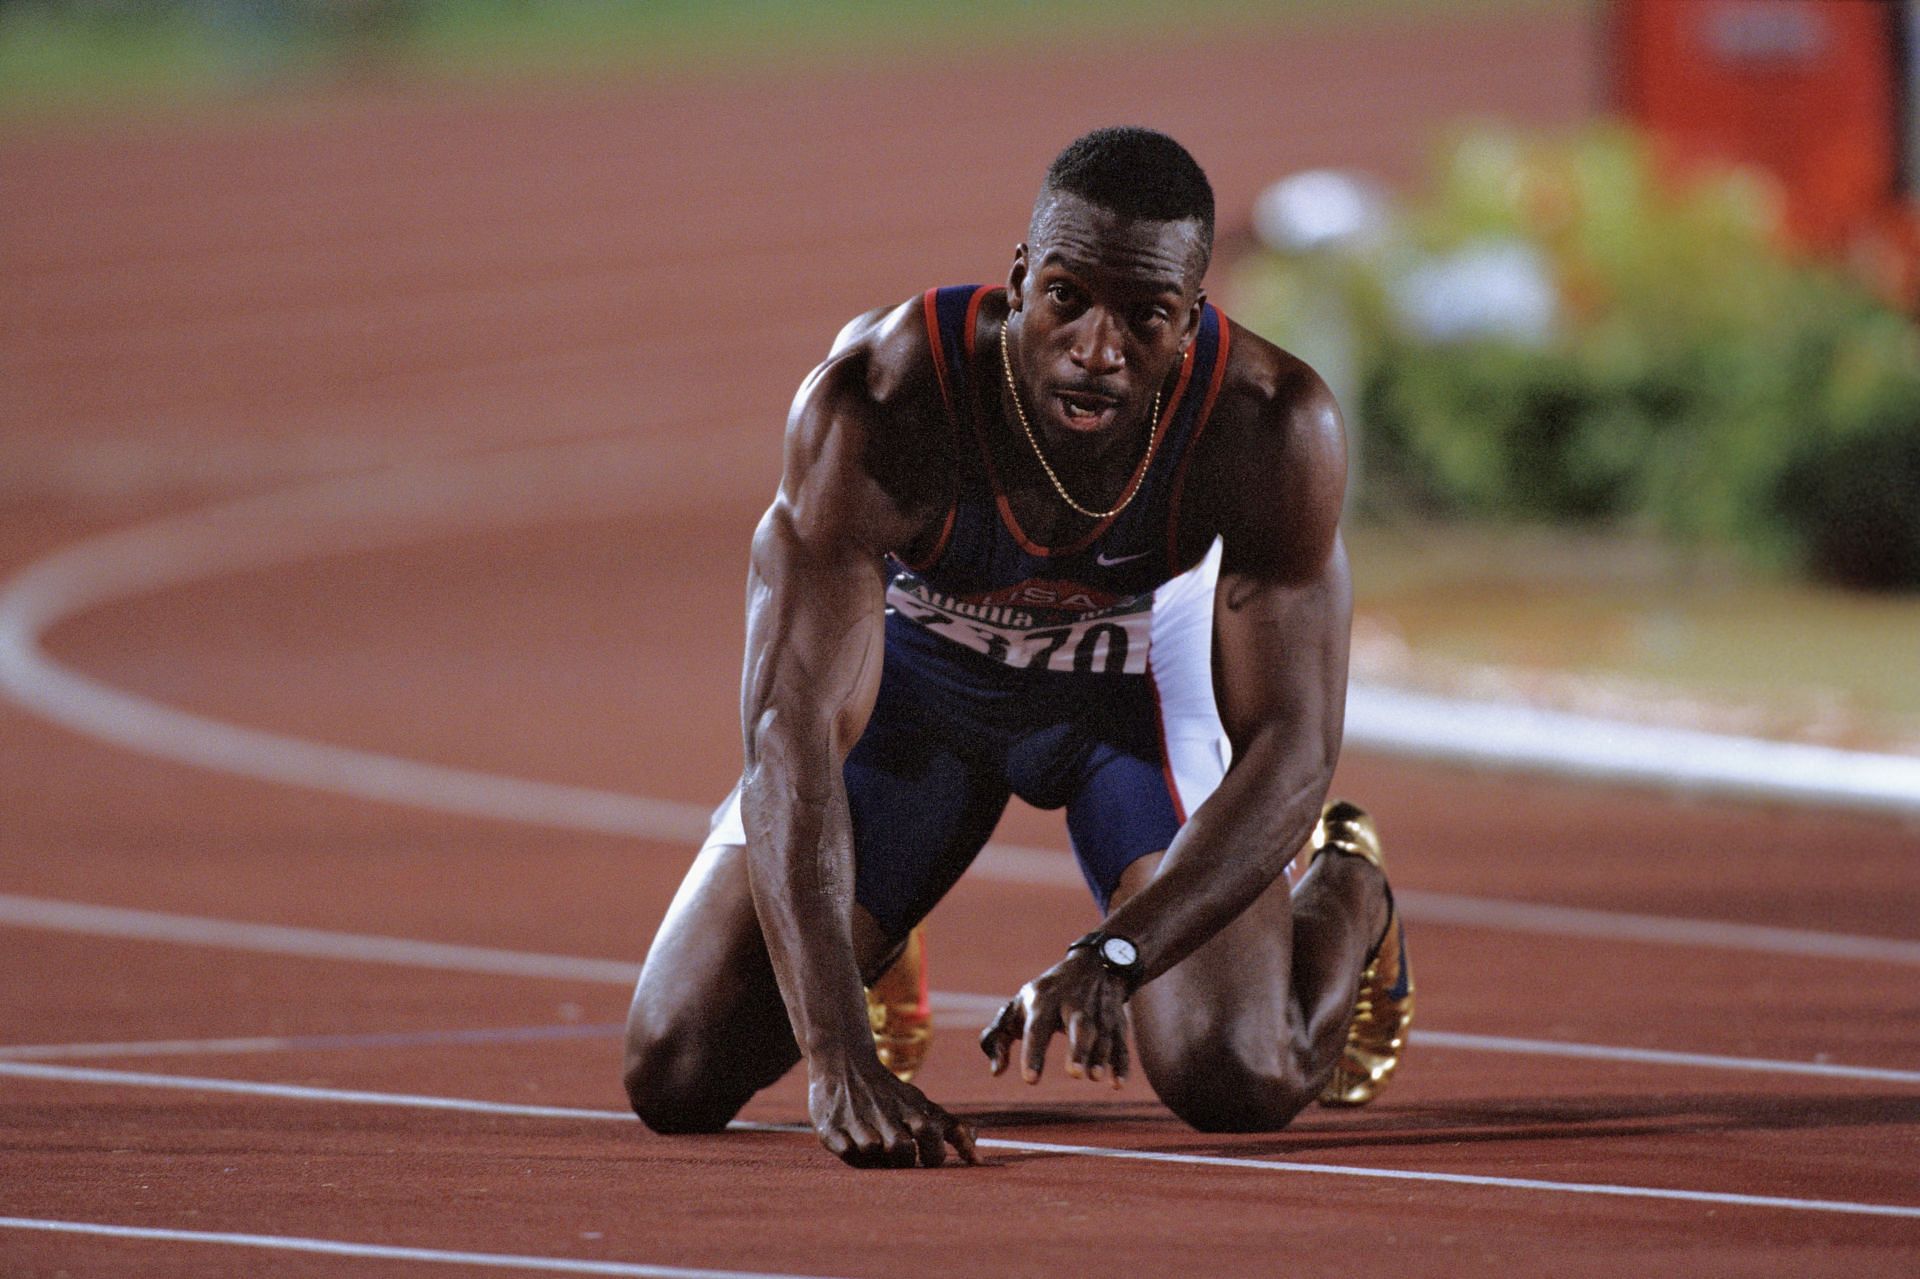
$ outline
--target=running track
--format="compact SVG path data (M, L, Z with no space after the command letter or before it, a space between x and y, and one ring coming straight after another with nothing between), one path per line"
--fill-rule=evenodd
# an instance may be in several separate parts
M1137 1084L1118 1096L1053 1078L1034 1091L989 1080L968 1042L985 1005L1043 967L1090 916L1049 819L1025 812L932 922L943 1036L923 1082L982 1126L995 1166L918 1175L850 1173L787 1127L805 1113L798 1079L773 1089L726 1138L662 1141L621 1115L615 1034L632 970L737 756L732 716L743 539L771 484L783 401L839 319L930 283L998 274L1046 155L1081 126L1132 117L1195 139L1233 211L1274 171L1330 161L1410 174L1436 120L1470 110L1569 120L1597 99L1586 34L1549 20L1499 27L1323 32L1135 55L599 89L506 99L381 95L263 104L223 119L0 139L1 207L0 660L15 701L0 706L0 1270L8 1274L419 1274L490 1269L607 1274L1066 1275L1122 1268L1210 1275L1405 1273L1900 1273L1920 1254L1920 983L1915 832L1889 820L1655 797L1350 757L1339 786L1378 811L1415 918L1422 1012L1406 1074L1374 1109L1311 1113L1279 1136L1219 1139L1183 1130Z

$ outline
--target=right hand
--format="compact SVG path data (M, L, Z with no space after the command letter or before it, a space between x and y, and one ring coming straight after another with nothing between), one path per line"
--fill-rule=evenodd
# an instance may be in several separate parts
M947 1144L951 1144L963 1164L978 1164L971 1127L928 1099L918 1088L898 1080L874 1059L870 1062L849 1062L832 1069L812 1068L809 1086L809 1116L824 1147L853 1167L939 1167L945 1162Z

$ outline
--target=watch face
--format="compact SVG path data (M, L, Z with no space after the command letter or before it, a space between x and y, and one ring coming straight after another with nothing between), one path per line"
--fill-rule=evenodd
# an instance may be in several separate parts
M1100 952L1103 959L1117 967L1130 967L1136 963L1138 958L1137 948L1128 940L1118 937L1109 937L1102 942Z

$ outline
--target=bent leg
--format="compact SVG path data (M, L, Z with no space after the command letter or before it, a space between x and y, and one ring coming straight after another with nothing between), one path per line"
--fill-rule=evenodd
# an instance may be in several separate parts
M1367 955L1386 924L1385 880L1378 870L1356 856L1322 856L1291 890L1283 878L1240 917L1186 960L1137 992L1129 1005L1140 1061L1156 1093L1181 1119L1204 1131L1269 1131L1282 1127L1318 1096L1339 1063ZM1116 907L1151 880L1163 856L1154 854L1130 865L1113 897Z
M647 954L628 1014L623 1078L631 1105L648 1127L660 1132L700 1132L721 1130L755 1092L778 1079L800 1059L750 897L745 847L736 843L708 842L684 879Z
M753 904L737 789L669 906L642 968L628 1015L623 1075L634 1111L656 1132L705 1132L723 1129L750 1097L785 1074L801 1058ZM869 754L885 755L872 725L846 767L855 838L857 895L850 917L855 956L864 980L871 983L898 956L916 922L940 898L984 842L1006 801L1005 790L980 786L952 760L941 756L907 776L896 776L862 760ZM902 746L897 756L919 758Z
M1157 1093L1182 1118L1202 1130L1272 1130L1282 1126L1317 1097L1340 1063L1369 951L1386 928L1387 908L1382 873L1357 856L1319 856L1292 890L1279 880L1247 911L1187 959L1136 993L1129 1005L1140 1061ZM1157 590L1152 617L1150 682L1159 720L1158 764L1181 818L1199 808L1224 777L1230 755L1217 709L1211 665L1214 599L1221 548L1217 541L1199 565ZM1119 869L1110 900L1117 907L1155 875L1164 855L1154 852ZM1162 827L1146 847L1165 849L1175 832ZM1136 803L1125 820L1140 821Z
M899 621L890 625L881 686L865 729L843 766L854 847L855 900L850 918L855 957L865 982L872 983L904 946L913 928L961 874L988 838L1009 797L1006 784L991 767L990 726L978 723L976 699L993 705L996 690L976 691L942 661L949 643ZM659 1132L713 1131L724 1127L753 1094L784 1075L800 1058L753 903L737 787L665 915L642 969L628 1018L624 1074L629 1098L640 1117Z
M783 1076L800 1058L751 898L746 850L733 818L735 799L679 887L650 948L637 983L627 1021L623 1076L631 1106L657 1132L710 1132L722 1129L754 1094ZM864 973L876 972L888 958L886 941L870 915L856 904L852 912L855 949Z

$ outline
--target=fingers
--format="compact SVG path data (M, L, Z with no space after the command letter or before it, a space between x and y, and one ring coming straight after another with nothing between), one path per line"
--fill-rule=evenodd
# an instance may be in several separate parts
M922 1165L930 1168L943 1166L946 1156L946 1145L951 1144L963 1165L978 1166L981 1162L975 1146L975 1137L971 1126L929 1101L926 1105L926 1112L915 1125Z
M850 1120L843 1126L836 1126L820 1131L820 1140L828 1150L850 1166L864 1168L886 1166L886 1145L877 1129L857 1120Z
M980 1045L989 1060L991 1075L998 1076L1005 1072L1010 1057L1011 1045L1023 1037L1025 1026L1025 1006L1022 998L1017 996L1004 1005L994 1020L981 1034Z
M1013 1042L1024 1041L1022 1075L1025 1082L1032 1084L1038 1081L1043 1070L1046 1051L1052 1037L1062 1029L1057 1004L1037 991L1034 983L1029 983L1003 1007L994 1022L982 1036L982 1047L989 1057L991 1072L996 1076L1003 1073L1010 1061Z
M917 1160L922 1166L933 1168L941 1166L945 1163L947 1134L954 1120L929 1102L927 1113L916 1116L913 1128Z
M1063 1067L1069 1076L1075 1078L1086 1076L1096 1077L1102 1057L1098 1052L1100 1037L1097 1023L1082 1010L1074 1009L1066 1017L1067 1056Z
M1127 1018L1123 1010L1122 1016L1114 1031L1110 1051L1113 1087L1117 1089L1122 1086L1130 1072L1130 1052L1127 1031Z
M1030 984L1004 1006L982 1034L979 1043L994 1076L1003 1074L1013 1059L1014 1044L1021 1043L1022 1079L1029 1084L1037 1083L1043 1074L1047 1052L1054 1034L1064 1034L1067 1039L1066 1073L1071 1077L1098 1079L1109 1073L1116 1087L1124 1080L1131 1065L1125 1036L1127 1019L1124 1003L1097 992L1089 1008L1068 1007L1063 1015L1057 999Z
M1067 1040L1066 1072L1070 1077L1097 1080L1110 1073L1114 1087L1119 1087L1128 1072L1127 1015L1124 1002L1104 991L1094 992L1087 1008L1068 1010L1064 1027Z
M1034 1010L1030 1010L1023 1047L1022 1078L1028 1084L1037 1084L1043 1072L1047 1050L1053 1037L1063 1029L1057 1009L1046 1007L1034 1015Z
M941 1167L947 1161L947 1146L951 1143L962 1164L979 1164L972 1128L926 1098L918 1089L887 1079L886 1095L870 1095L877 1104L863 1113L845 1111L815 1126L824 1148L848 1165L857 1168L882 1168Z
M970 1166L978 1166L981 1162L975 1147L975 1137L971 1126L963 1121L948 1115L944 1139L953 1145L963 1164Z
M885 1123L880 1130L857 1122L843 1128L821 1133L822 1144L849 1166L860 1168L912 1168L923 1157L919 1133L906 1123ZM934 1129L938 1141L939 1128Z

